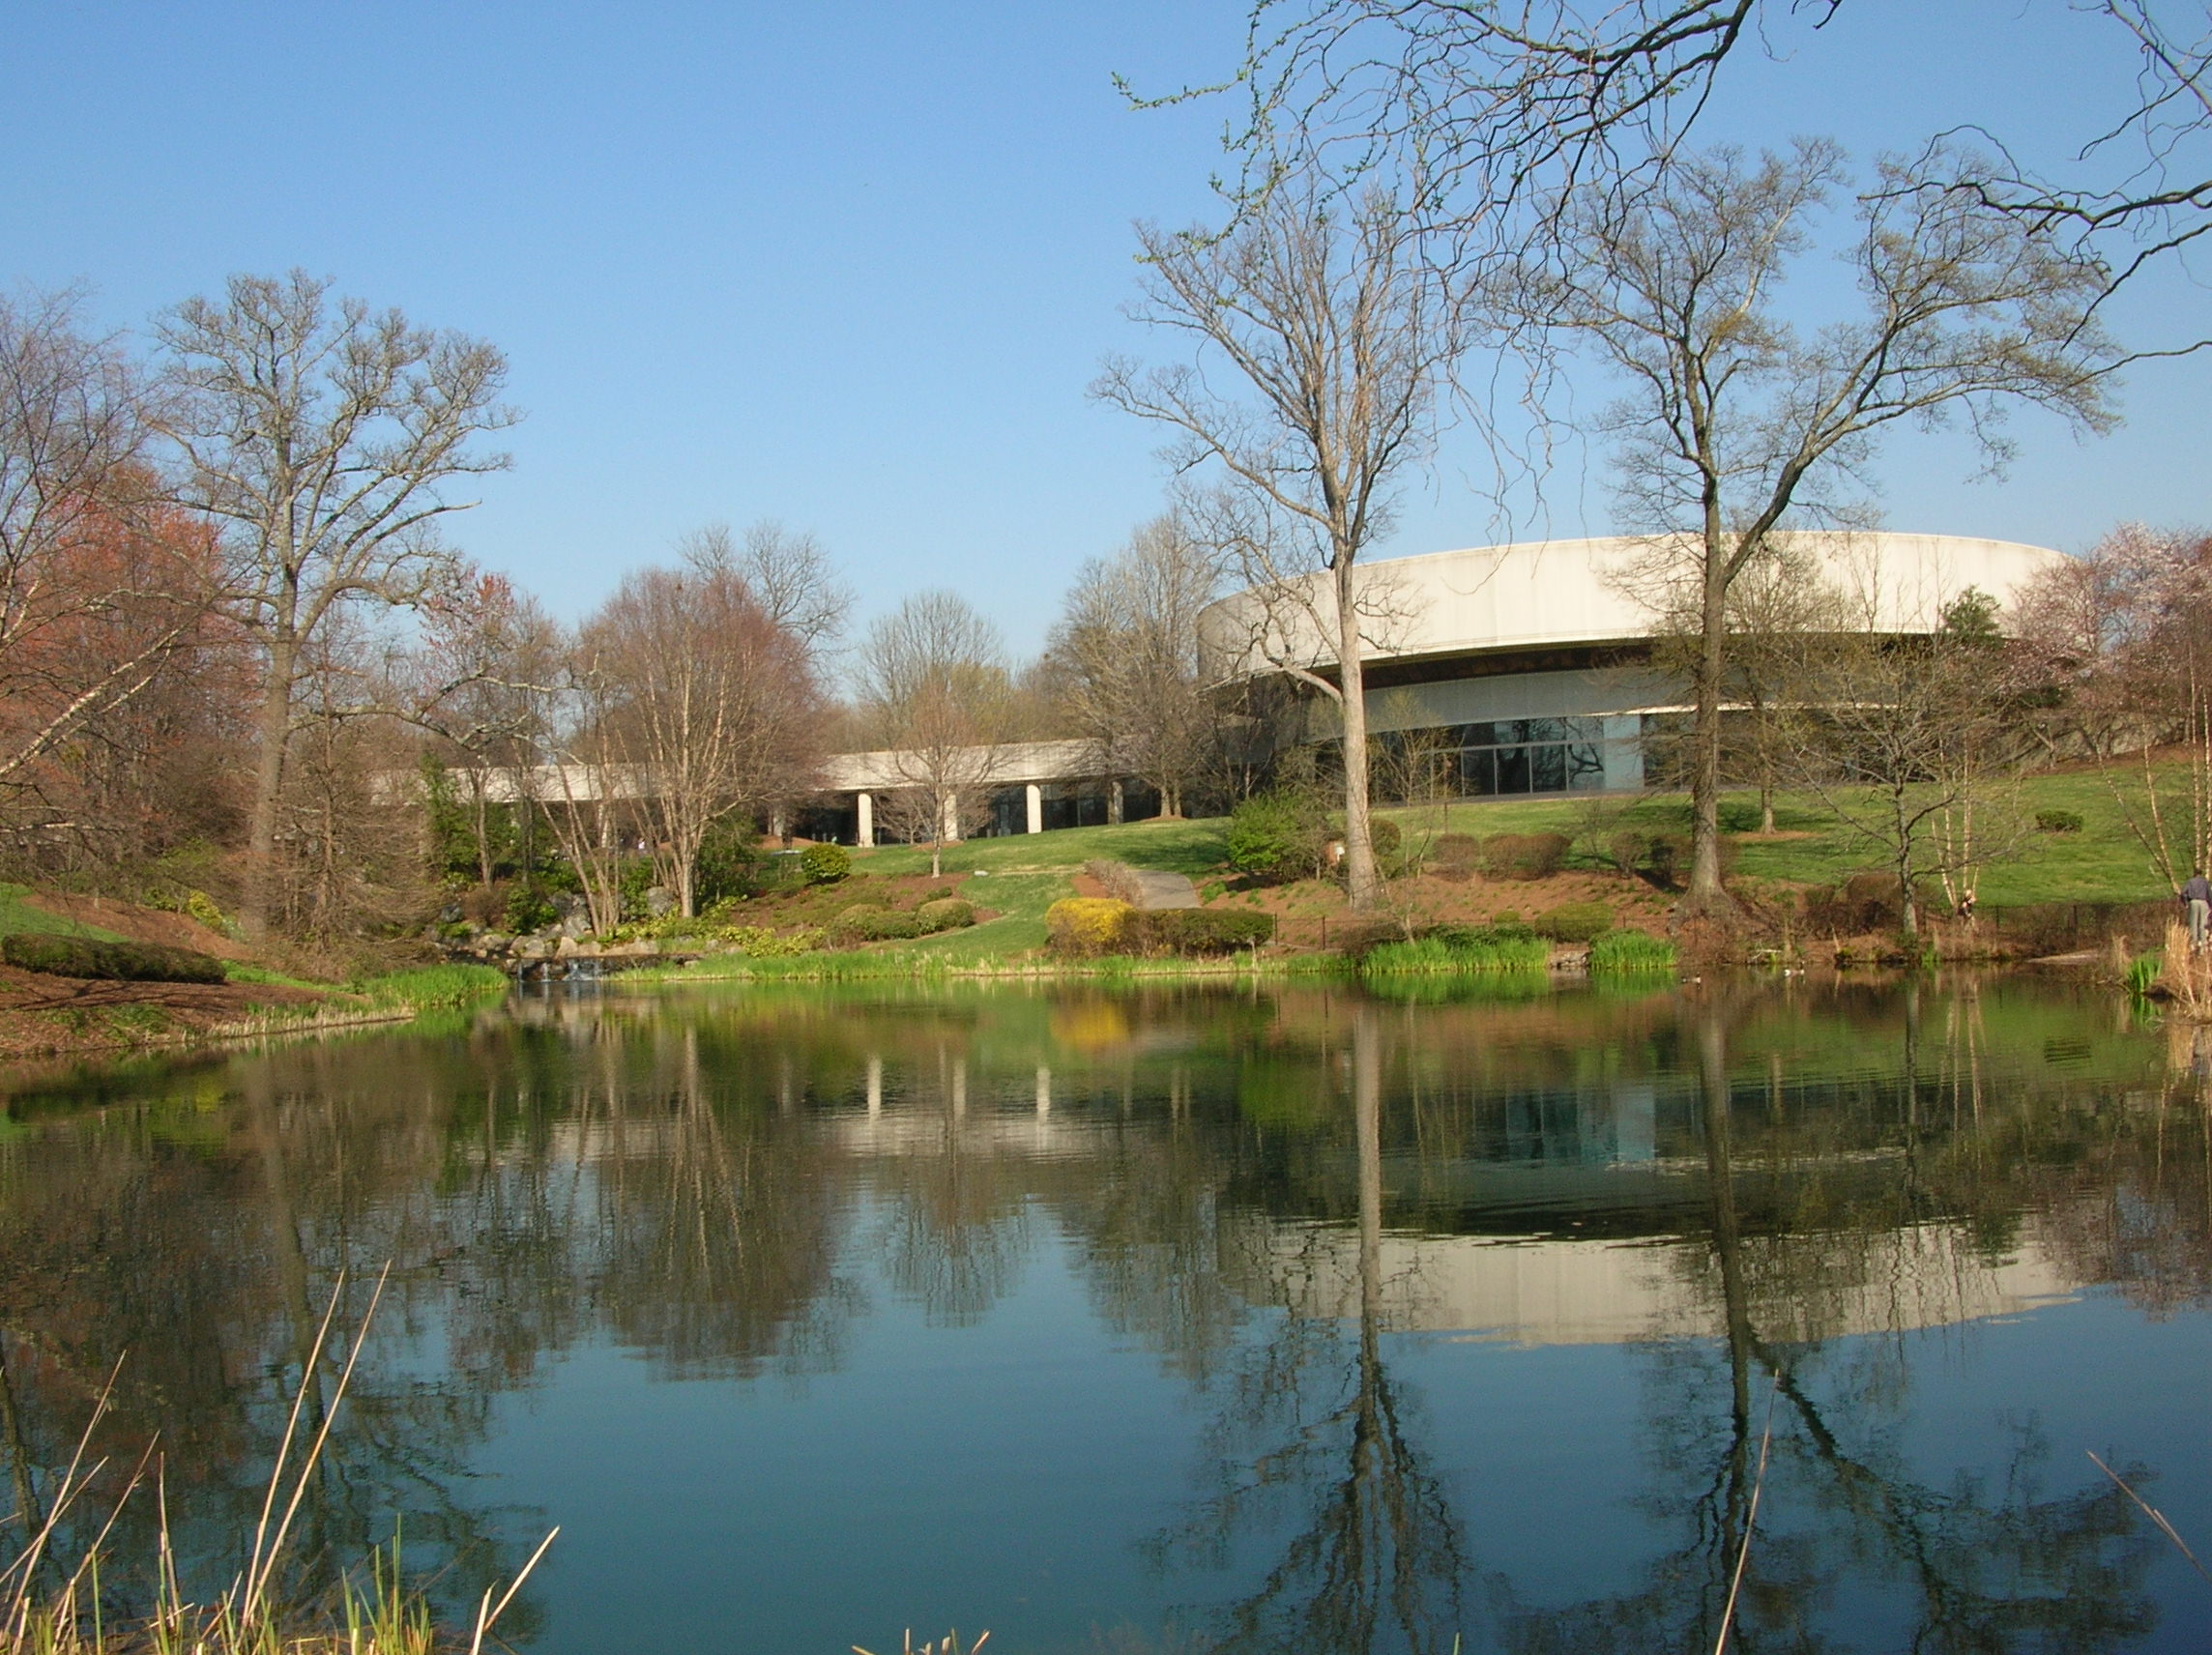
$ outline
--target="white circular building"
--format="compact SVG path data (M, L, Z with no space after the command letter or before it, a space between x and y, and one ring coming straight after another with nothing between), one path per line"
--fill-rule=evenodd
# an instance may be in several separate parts
M1470 796L1641 789L1648 721L1687 711L1684 687L1652 666L1652 640L1668 605L1669 544L1663 540L1626 537L1524 542L1378 561L1360 568L1359 601L1370 729L1384 738L1428 731L1427 749L1456 761L1457 791ZM2064 557L2047 548L1975 537L1877 532L1800 531L1775 537L1808 578L1830 586L1868 631L1901 637L1932 632L1946 605L1971 590L1984 594L2008 612L2022 588ZM1299 670L1334 679L1333 606L1326 573L1233 595L1207 611L1202 624L1224 682L1294 679ZM1333 701L1308 694L1266 737L1276 746L1331 740L1339 732Z

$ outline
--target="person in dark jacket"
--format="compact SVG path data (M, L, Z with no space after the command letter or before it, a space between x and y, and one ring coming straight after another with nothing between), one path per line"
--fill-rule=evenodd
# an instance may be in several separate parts
M2203 868L2194 869L2192 876L2181 887L2178 898L2184 910L2192 950L2200 953L2205 948L2208 926L2212 926L2212 881L2208 881Z

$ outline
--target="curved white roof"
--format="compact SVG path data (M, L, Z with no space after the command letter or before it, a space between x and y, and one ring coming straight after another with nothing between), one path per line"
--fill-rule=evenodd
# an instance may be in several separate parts
M1655 621L1652 566L1665 561L1666 541L1642 536L1537 541L1455 550L1375 562L1360 571L1367 660L1600 645L1646 638ZM1834 584L1865 604L1876 631L1906 633L1933 629L1942 606L1972 587L2008 607L2023 585L2064 556L2048 548L1976 537L1882 532L1797 531L1776 537L1819 559ZM1315 664L1335 658L1314 618L1329 615L1327 575L1305 575L1270 607L1257 590L1236 594L1208 609L1204 624L1228 673L1260 671L1290 658Z

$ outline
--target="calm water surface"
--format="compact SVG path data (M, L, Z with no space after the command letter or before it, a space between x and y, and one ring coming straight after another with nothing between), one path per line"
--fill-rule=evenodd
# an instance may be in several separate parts
M0 1131L0 1440L15 1507L41 1502L120 1359L99 1450L126 1468L159 1437L184 1566L207 1590L229 1577L333 1286L350 1325L388 1261L390 1283L304 1515L295 1590L311 1594L393 1527L450 1606L510 1573L550 1524L563 1533L505 1630L540 1651L838 1650L957 1626L1006 1650L1709 1650L1757 1494L1740 1618L1744 1650L2197 1650L2212 1642L2212 1590L2086 1455L2095 1450L2212 1557L2212 1158L2197 1050L2102 997L1993 981L1390 1002L1337 989L1152 993L711 990L525 999L450 1027L164 1066L14 1076ZM119 1577L153 1553L153 1512L141 1495L110 1537ZM313 1417L335 1380L329 1362L305 1386Z

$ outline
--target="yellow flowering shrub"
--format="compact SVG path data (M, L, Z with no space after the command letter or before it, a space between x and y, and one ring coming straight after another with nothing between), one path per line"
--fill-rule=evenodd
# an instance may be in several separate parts
M1054 953L1069 956L1092 956L1113 951L1120 945L1128 917L1134 911L1128 903L1109 898L1069 897L1052 904L1045 915L1049 946Z

